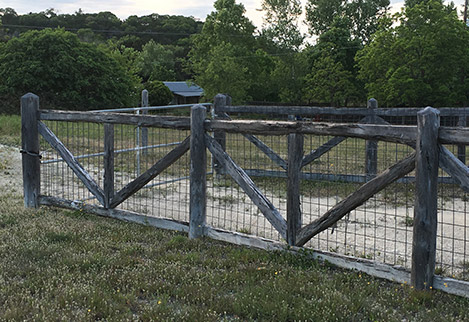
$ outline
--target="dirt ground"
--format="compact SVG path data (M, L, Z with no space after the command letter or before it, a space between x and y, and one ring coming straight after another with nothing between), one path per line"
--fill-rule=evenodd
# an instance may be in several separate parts
M8 146L0 145L0 195L7 193L21 194L22 188L21 154L19 150L20 149Z

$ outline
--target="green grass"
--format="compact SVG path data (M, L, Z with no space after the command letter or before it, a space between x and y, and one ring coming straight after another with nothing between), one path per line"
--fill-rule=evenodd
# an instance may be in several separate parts
M0 114L0 144L19 146L21 143L21 117L18 115L6 115Z
M390 283L356 272L338 269L309 259L306 254L293 255L288 253L270 252L235 246L207 239L189 240L186 235L89 215L81 212L46 208L38 210L24 210L21 197L2 191L0 200L0 320L14 321L27 320L67 320L74 321L103 320L110 321L143 320L232 321L260 320L271 321L301 320L332 321L453 321L469 319L468 300L436 291L428 293L415 292L409 286Z

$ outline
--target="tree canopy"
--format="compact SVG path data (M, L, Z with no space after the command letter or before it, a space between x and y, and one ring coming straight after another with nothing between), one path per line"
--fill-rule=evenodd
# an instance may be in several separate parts
M469 38L469 31L462 21L458 20L456 10L446 6L440 0L428 0L406 7L404 12L396 15L395 20L398 24L394 27L379 30L371 43L358 53L357 60L360 70L360 77L364 82L369 95L375 97L384 105L411 106L454 106L466 104L469 87L468 79L469 65L469 49L467 45Z
M301 0L261 0L264 22L260 30L248 19L244 5L237 0L214 0L213 10L203 22L191 17L152 14L141 16L134 15L122 20L110 11L87 13L79 10L72 14L61 14L51 8L38 13L18 14L11 8L0 8L0 98L16 111L18 98L27 91L36 91L50 106L68 108L83 108L93 105L137 105L135 97L143 86L154 86L162 93L164 89L159 81L191 81L204 88L205 100L211 100L218 93L231 94L235 103L254 101L353 106L365 104L367 97L376 97L382 106L462 106L468 103L469 51L467 45L469 28L460 21L453 3L445 6L442 0L406 0L403 10L392 17L389 12L390 0L307 0L304 8ZM303 34L299 24L304 10L310 34Z
M0 48L0 96L5 99L18 101L19 97L28 92L33 92L41 97L41 106L69 109L109 108L135 105L137 93L139 86L120 63L105 51L95 46L81 42L75 34L59 29L54 30L47 29L40 31L29 31L16 38L12 39Z

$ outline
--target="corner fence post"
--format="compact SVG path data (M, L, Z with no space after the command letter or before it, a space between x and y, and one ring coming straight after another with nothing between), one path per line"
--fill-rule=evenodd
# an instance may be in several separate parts
M293 133L288 135L288 161L287 172L288 176L287 183L287 241L289 245L294 246L296 243L296 236L298 231L301 227L302 220L301 215L300 192L300 185L301 165L303 158L303 151L304 135L297 133Z
M40 153L38 125L39 101L39 97L31 93L29 93L21 97L21 131L22 143L21 147L22 157L23 184L24 196L24 206L27 208L39 208L39 202L38 198L40 194Z
M197 238L204 235L206 220L206 165L207 156L204 135L205 137L204 123L206 116L206 108L201 105L196 105L191 108L191 126L190 149L190 209L189 232L189 238Z
M224 107L230 104L229 96L221 94L217 94L214 99L213 114L213 119L227 119L224 115ZM213 135L215 140L219 143L224 152L226 149L226 133L222 131L214 131ZM221 165L216 158L213 158L212 166L214 171L217 176L225 173Z
M375 140L366 140L365 170L366 180L368 181L372 179L376 176L377 172L377 158L378 142ZM372 98L367 102L367 108L370 110L372 119L369 123L375 123L376 110L378 107L378 103L376 99Z
M416 192L414 212L411 278L411 283L414 288L420 290L427 290L433 287L433 280L435 267L436 245L437 221L437 186L439 162L438 132L440 124L440 112L432 107L428 107L417 113L418 129L416 148Z
M142 147L147 147L148 145L148 128L146 127L141 127L141 137ZM142 92L142 96L141 107L149 107L149 99L148 92L145 88ZM146 148L142 151L144 155L148 155L148 148L147 150ZM143 116L148 114L148 110L142 110L142 111Z

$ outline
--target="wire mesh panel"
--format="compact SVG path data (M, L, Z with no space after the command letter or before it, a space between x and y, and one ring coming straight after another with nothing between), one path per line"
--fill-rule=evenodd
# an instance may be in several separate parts
M102 186L104 149L103 140L104 133L102 124L48 121L44 122L75 157L75 158L98 184ZM40 143L42 156L41 165L41 193L45 195L57 197L69 200L78 200L90 203L96 203L94 197L68 166L58 153L41 137Z
M145 129L146 141L142 141L142 128L131 125L119 125L114 126L114 191L117 192L146 171L189 136L189 131L154 128ZM145 187L123 202L117 208L147 215L174 219L187 222L189 210L189 156L187 152L177 161L148 183ZM46 124L71 153L98 186L103 187L104 167L104 125L95 123L46 121ZM41 193L46 196L51 196L74 201L78 203L98 204L96 198L85 186L61 157L45 140L41 138L41 149L43 157L41 164Z
M208 176L208 204L207 223L213 227L246 233L275 240L280 240L279 234L264 216L259 209L233 179L221 171ZM247 137L240 134L226 134L226 151L237 165L245 171L251 178L267 199L271 202L284 218L286 218L286 174L284 169L270 159L266 154L253 144ZM285 160L287 148L285 136L257 136L256 142L260 141L271 149L271 155L275 154Z

